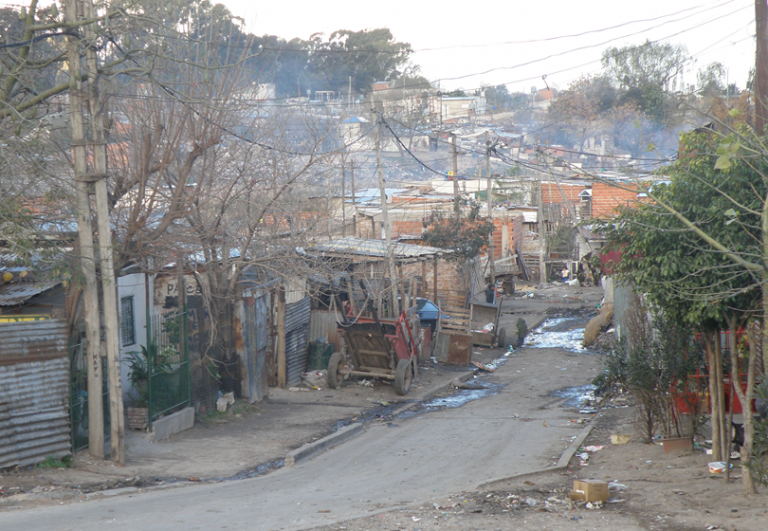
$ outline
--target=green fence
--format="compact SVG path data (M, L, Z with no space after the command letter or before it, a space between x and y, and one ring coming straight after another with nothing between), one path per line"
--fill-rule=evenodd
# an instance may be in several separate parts
M190 404L191 393L187 312L173 312L152 316L149 321L147 342L150 346L147 350L149 363L147 364L148 380L148 400L149 428L151 432L153 420L183 408Z

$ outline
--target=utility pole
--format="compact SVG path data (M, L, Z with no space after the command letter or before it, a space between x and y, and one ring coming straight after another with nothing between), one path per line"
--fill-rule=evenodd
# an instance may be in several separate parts
M452 149L453 175L454 201L454 211L457 218L459 217L460 213L459 193L458 178L458 166L457 157L456 136L453 132L451 135Z
M119 331L117 305L117 284L114 270L111 226L109 220L109 210L107 188L108 173L105 125L107 118L104 114L104 100L98 89L98 60L94 46L89 44L85 49L87 80L90 105L94 166L95 190L100 258L100 268L103 297L103 307L108 375L110 412L111 450L111 460L122 465L125 461L124 448L124 418L120 370ZM84 38L90 43L95 42L95 34L93 24L83 26ZM92 0L84 0L84 18L89 19L94 17Z
M492 180L490 160L491 147L490 140L490 134L486 131L485 135L486 145L486 162L487 184L487 199L488 217L493 225L492 189ZM489 237L489 258L490 280L494 285L496 280L495 265L495 258L494 235L492 231Z
M70 94L70 118L72 126L72 144L74 152L78 226L81 249L81 263L83 268L89 365L88 369L89 413L89 436L89 451L95 456L104 458L102 390L102 349L106 356L108 367L111 439L111 459L119 464L124 464L124 421L120 372L116 282L114 270L106 179L108 175L104 107L104 102L98 88L98 59L93 44L95 37L93 24L82 26L85 49L85 80L89 105L88 112L91 128L91 141L85 138L85 113L82 83L80 38L68 37L69 72L74 86ZM99 314L99 300L93 243L92 213L90 195L94 195L99 246L99 267L103 296L103 320L106 342L101 343L101 320ZM67 0L66 11L68 20L93 19L93 0ZM92 151L93 169L88 172L87 151L90 145Z
M72 134L71 144L73 151L77 205L78 237L80 252L80 261L84 282L83 292L85 311L87 366L88 414L88 428L89 454L98 459L104 459L104 428L101 346L98 290L96 274L89 188L87 169L86 139L83 116L82 82L80 76L80 62L79 39L71 34L67 39L68 66L70 79L69 105ZM74 0L68 0L66 4L66 18L71 24L78 20L78 3Z
M349 81L348 100L348 109L351 108L351 101L352 81L352 76L349 76Z
M768 120L768 3L764 0L755 0L756 38L756 65L755 88L755 102L756 112L755 121L756 131L758 135L762 135L765 131L765 127Z
M342 220L342 237L346 236L347 229L346 224L346 200L345 179L346 181L345 166L344 154L342 151L341 156L341 194L342 202L341 200Z
M354 159L350 160L351 182L351 188L352 208L353 206L352 214L353 236L357 237L356 222L356 201L355 188L354 165Z
M538 204L537 220L539 231L539 279L540 287L544 286L546 282L545 253L546 253L545 226L543 212L542 181L542 173L537 170L538 180L537 200Z
M377 125L376 146L377 168L379 182L382 217L384 223L385 239L387 254L388 269L391 282L390 297L390 306L389 317L394 318L397 314L397 278L394 259L394 252L391 239L391 227L389 219L387 202L381 155L381 119Z

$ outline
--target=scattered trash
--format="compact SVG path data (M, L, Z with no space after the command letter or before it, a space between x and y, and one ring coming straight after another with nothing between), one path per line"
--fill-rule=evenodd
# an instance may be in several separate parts
M616 482L611 482L607 485L609 492L610 492L626 490L627 486L623 484Z
M632 439L632 434L611 434L611 444L616 445L621 445L626 444Z
M301 375L301 379L310 387L318 390L324 387L327 387L327 370L317 370L304 373Z
M589 454L587 452L583 452L575 455L581 459L581 460L586 462L589 458Z
M483 327L482 330L483 333L488 333L493 331L494 327L493 323L489 323Z
M358 385L370 387L373 387L374 385L373 381L372 380L362 379L357 381Z
M623 499L610 499L605 503L622 503L626 501Z
M496 367L490 364L486 365L476 361L472 361L472 364L481 370L487 372L495 372L496 368Z
M412 516L412 521L417 522L421 520L421 519L415 516Z
M288 391L293 392L309 392L310 390L311 389L300 387L290 387L289 386Z
M228 407L229 406L235 404L234 392L228 392L230 393L221 394L220 398L217 399L216 405L218 412L226 412Z
M602 445L598 446L595 445L585 446L584 450L591 453L599 451L603 449L603 447Z
M726 462L709 462L708 465L710 473L716 474L723 473L726 467ZM734 465L730 464L730 469L732 469Z
M528 498L524 501L527 505L532 507L536 505L538 501L533 498Z

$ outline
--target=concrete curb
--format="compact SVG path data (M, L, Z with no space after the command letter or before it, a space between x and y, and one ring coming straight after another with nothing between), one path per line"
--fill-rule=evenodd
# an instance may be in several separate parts
M299 448L288 453L285 459L285 467L293 466L300 462L315 456L320 453L353 438L366 430L362 423L355 423L340 429L334 433Z
M300 462L315 456L322 452L349 440L366 430L364 423L353 423L323 438L303 446L288 453L285 459L285 467L294 466ZM427 400L451 388L456 381L463 382L470 379L475 375L474 370L463 373L447 382L438 385L424 393L423 395L415 399L417 403L407 403L393 410L392 415L396 416L403 412L416 406L422 401Z
M589 435L595 426L600 414L598 413L593 419L578 435L560 457L556 465L552 467L543 468L510 476L493 479L478 485L477 489L482 491L497 490L503 490L510 487L509 483L527 477L539 475L547 473L563 471L567 469L568 464L573 456Z

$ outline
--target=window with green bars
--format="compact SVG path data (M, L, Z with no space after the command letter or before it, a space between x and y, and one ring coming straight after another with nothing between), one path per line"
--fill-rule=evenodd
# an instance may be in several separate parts
M121 298L120 325L121 343L123 347L133 345L136 343L135 336L135 328L133 296Z

